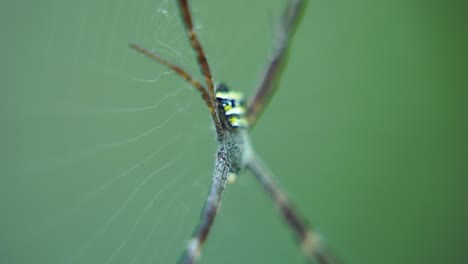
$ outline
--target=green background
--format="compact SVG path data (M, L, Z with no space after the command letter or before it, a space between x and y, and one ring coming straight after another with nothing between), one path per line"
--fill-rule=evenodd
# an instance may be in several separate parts
M1 1L1 92L0 263L174 263L184 248L196 224L210 183L216 145L210 120L198 93L183 81L163 67L130 50L127 45L131 41L159 52L200 78L193 53L189 45L174 2L161 0L115 1L105 0L65 1L48 0L44 1ZM461 1L331 1L317 0L310 3L292 45L290 60L275 98L252 134L254 145L300 210L346 263L464 263L468 258L466 179L467 136L466 125L467 66L466 4ZM196 23L217 84L222 81L246 93L253 91L271 52L273 33L285 1L203 1L191 3ZM203 253L202 263L304 263L295 242L268 199L247 172L228 188L219 216Z

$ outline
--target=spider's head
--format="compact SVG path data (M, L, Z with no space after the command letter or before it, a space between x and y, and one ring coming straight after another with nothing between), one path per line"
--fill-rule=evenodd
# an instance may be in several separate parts
M215 94L218 114L218 115L223 123L227 128L231 130L235 130L241 128L248 128L248 121L246 115L246 110L244 98L243 94L237 91L233 91L228 88L225 84L222 84L217 87Z

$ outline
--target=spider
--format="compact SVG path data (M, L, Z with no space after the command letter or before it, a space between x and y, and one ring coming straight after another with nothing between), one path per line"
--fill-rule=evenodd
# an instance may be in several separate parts
M135 44L130 44L131 48L160 63L171 69L187 81L199 91L209 111L216 130L216 137L219 144L215 162L212 184L198 225L193 236L180 260L181 263L194 263L199 259L203 245L206 241L217 214L228 179L246 170L250 171L260 183L276 205L285 221L295 234L307 260L323 264L335 263L328 251L322 244L318 234L314 232L299 215L288 200L285 194L274 181L269 170L251 147L248 132L256 123L276 89L278 82L287 59L288 46L301 19L307 0L290 0L284 13L276 39L276 43L273 56L252 99L246 105L243 94L229 89L225 84L220 84L215 90L209 65L203 49L193 27L192 17L187 0L178 0L179 9L191 44L197 55L197 60L201 71L204 77L207 88L196 80L183 69L160 56Z

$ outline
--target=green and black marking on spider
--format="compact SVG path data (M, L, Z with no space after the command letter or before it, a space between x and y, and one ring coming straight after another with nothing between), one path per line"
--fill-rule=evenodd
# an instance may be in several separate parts
M217 87L215 95L217 104L218 111L221 115L220 114L220 118L226 127L231 130L235 130L241 128L248 128L249 124L246 116L247 110L245 103L244 96L241 92L231 90L224 84L222 84Z

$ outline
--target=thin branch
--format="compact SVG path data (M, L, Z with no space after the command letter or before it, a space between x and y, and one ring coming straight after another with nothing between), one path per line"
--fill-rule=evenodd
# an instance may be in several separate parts
M201 218L200 223L196 229L194 234L187 248L185 253L180 260L180 263L187 264L195 263L200 256L202 247L208 236L215 219L222 199L231 165L228 159L227 153L220 151L217 154L216 163L211 187Z

